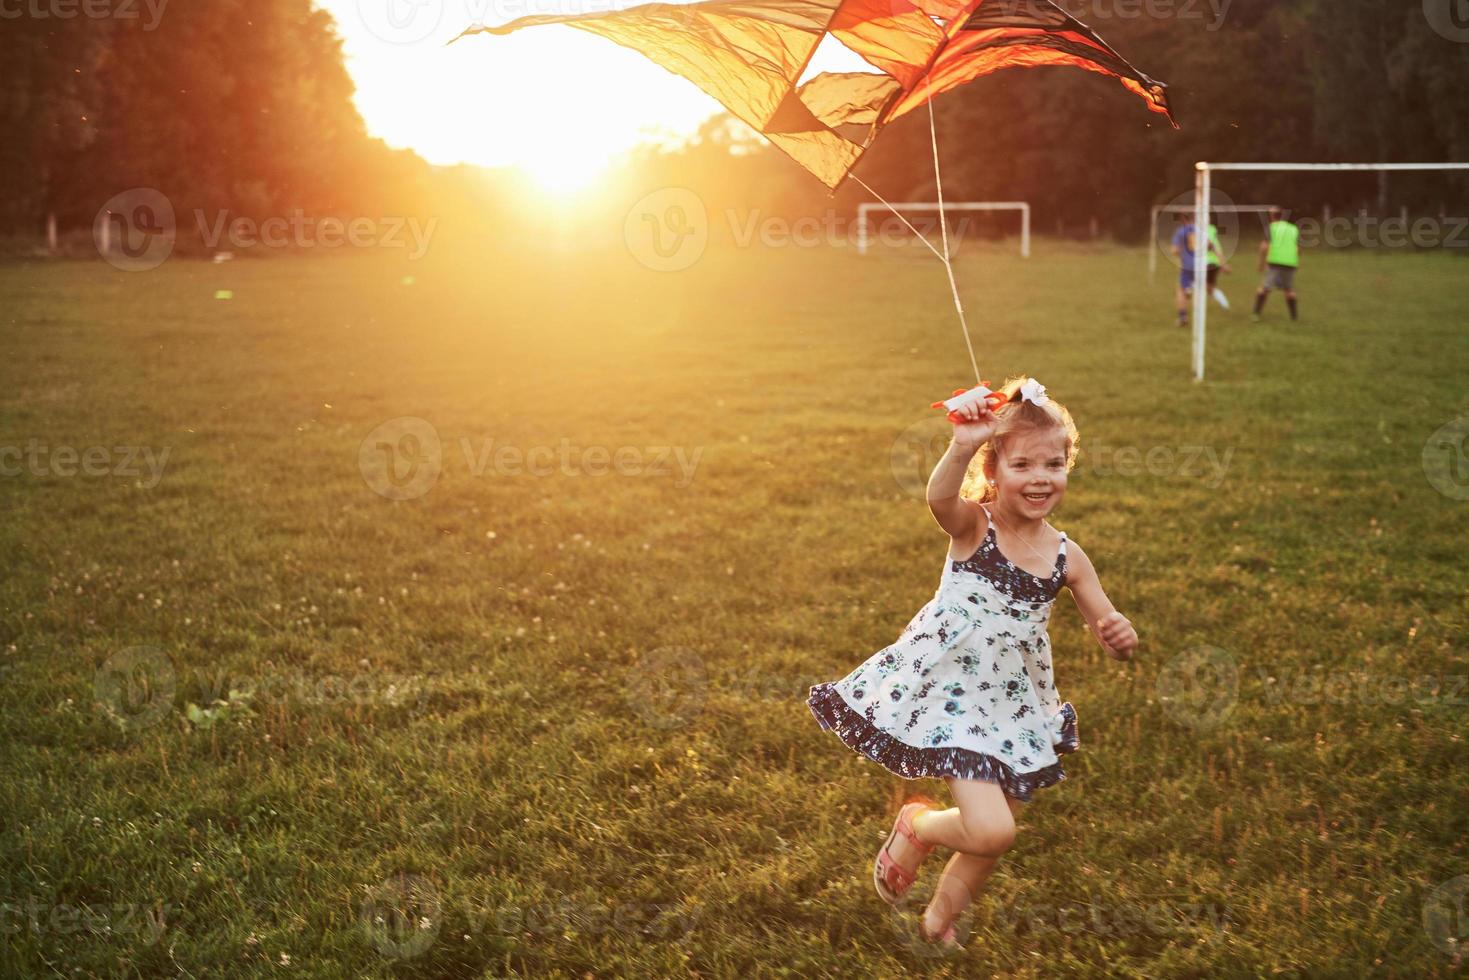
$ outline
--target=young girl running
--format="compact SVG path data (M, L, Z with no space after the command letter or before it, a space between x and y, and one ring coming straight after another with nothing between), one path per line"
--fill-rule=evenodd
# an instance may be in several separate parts
M944 778L957 806L946 809L921 796L903 805L874 865L874 885L885 902L897 903L911 887L920 864L936 845L954 850L917 928L923 939L957 949L954 922L980 890L1016 837L1015 819L1034 791L1066 778L1058 754L1076 750L1079 742L1075 709L1060 700L1053 675L1047 625L1054 600L1063 585L1069 588L1087 625L1110 656L1127 661L1139 642L1131 623L1111 605L1085 552L1045 520L1063 499L1079 438L1070 414L1033 379L1015 379L1003 388L1010 400L993 412L983 404L962 410L950 445L931 476L926 494L932 514L952 540L938 588L895 643L879 651L840 681L813 686L807 702L818 721L851 748L904 778ZM960 494L976 452L984 480L978 503Z

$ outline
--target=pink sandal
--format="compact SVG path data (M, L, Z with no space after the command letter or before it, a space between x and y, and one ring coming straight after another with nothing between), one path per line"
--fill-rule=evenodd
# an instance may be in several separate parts
M873 872L874 885L880 897L889 904L897 904L910 889L916 878L917 864L912 872L900 866L892 855L890 848L898 834L902 834L918 852L919 864L932 850L934 846L925 844L919 840L911 822L918 812L925 809L937 809L936 802L925 797L915 797L903 805L898 814L891 832L876 857Z

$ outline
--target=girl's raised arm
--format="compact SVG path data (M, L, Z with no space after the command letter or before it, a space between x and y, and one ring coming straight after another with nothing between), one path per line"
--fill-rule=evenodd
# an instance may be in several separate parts
M931 512L940 526L956 541L964 541L976 536L982 516L981 508L959 497L960 491L969 465L979 446L961 446L957 437L949 446L932 473L927 487L926 498Z
M1129 660L1138 644L1138 635L1129 620L1115 609L1103 590L1094 567L1085 552L1073 542L1069 542L1066 583L1083 618L1089 629L1110 656L1120 661Z
M998 424L998 419L985 403L980 402L957 410L964 420L955 423L951 443L931 474L926 495L930 510L939 525L955 540L964 541L976 536L983 518L982 508L960 498L960 491L969 466L975 454L993 434Z

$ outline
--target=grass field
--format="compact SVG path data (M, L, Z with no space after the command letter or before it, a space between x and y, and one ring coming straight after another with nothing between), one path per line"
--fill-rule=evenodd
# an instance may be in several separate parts
M1056 523L1089 550L1111 595L1143 636L1137 660L1116 665L1091 644L1068 597L1051 621L1059 689L1079 710L1082 749L1023 816L1019 840L970 917L967 954L931 959L873 893L868 870L903 785L820 730L802 702L809 684L840 677L895 636L936 587L946 545L917 491L945 424L926 405L971 378L940 266L915 254L860 257L836 249L713 249L688 271L660 275L619 252L579 255L493 249L445 242L419 262L369 256L170 263L144 274L75 261L0 265L3 583L0 587L0 972L12 976L1018 976L1452 976L1469 864L1468 486L1433 433L1469 413L1469 265L1444 255L1349 253L1307 256L1300 325L1289 325L1278 297L1260 326L1246 315L1254 274L1227 278L1235 312L1212 314L1208 383L1189 381L1187 334L1173 325L1169 277L1148 285L1143 251L1040 243L1029 263L997 248L968 249L958 267L987 376L1032 373L1076 414L1083 452Z

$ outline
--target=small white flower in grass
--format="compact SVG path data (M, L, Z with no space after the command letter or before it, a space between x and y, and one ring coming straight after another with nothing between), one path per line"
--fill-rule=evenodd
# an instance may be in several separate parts
M1049 401L1045 387L1033 378L1027 378L1020 388L1019 395L1021 400L1030 401L1039 406L1045 406Z
M291 962L291 958L289 954L285 952L281 952L279 955L279 964L282 966L289 966Z

